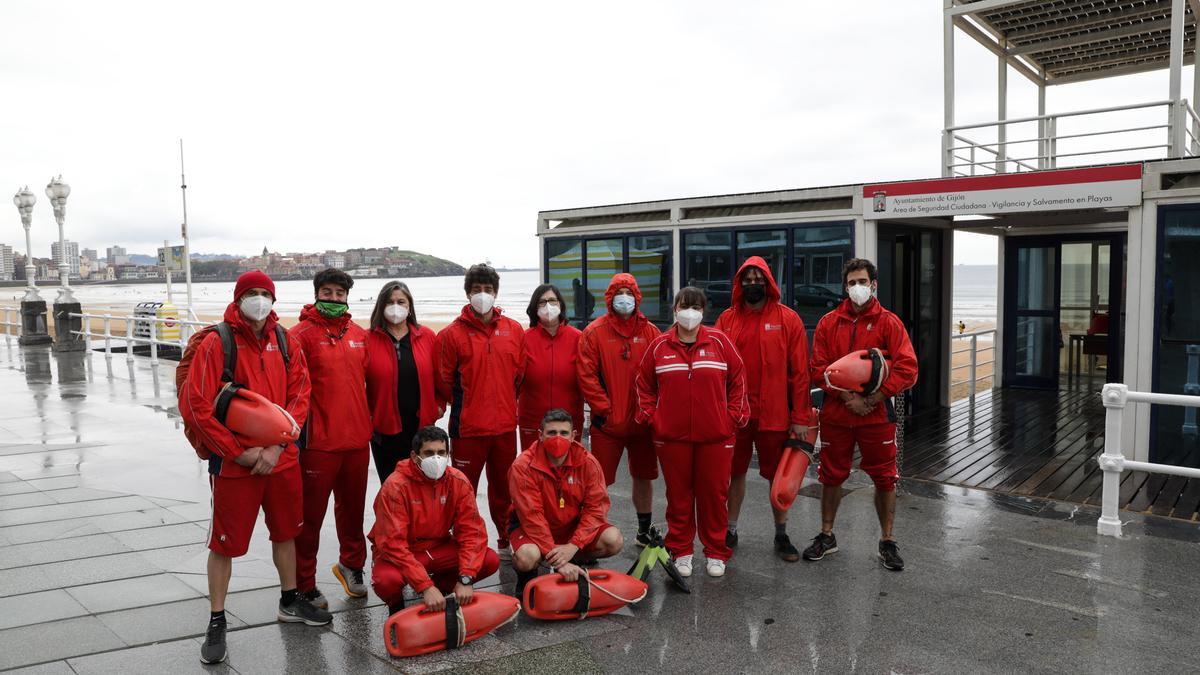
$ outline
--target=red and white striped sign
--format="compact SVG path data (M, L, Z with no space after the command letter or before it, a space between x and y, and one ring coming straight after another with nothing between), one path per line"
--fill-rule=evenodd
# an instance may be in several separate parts
M867 185L863 189L864 216L868 219L934 217L961 215L985 215L1037 211L1073 210L1133 206L1141 203L1142 164L1132 164L1089 168L1056 170Z

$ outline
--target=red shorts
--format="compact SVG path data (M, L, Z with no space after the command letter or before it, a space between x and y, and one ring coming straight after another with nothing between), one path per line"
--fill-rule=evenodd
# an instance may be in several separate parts
M600 463L604 471L606 485L611 486L615 481L616 473L623 451L628 447L629 455L628 464L631 477L639 479L654 480L658 478L658 466L655 448L649 433L627 437L612 436L594 426L590 430L590 450Z
M896 436L895 423L886 423L849 427L824 423L820 429L820 442L818 480L822 485L839 486L847 479L850 472L856 443L861 454L860 469L871 477L878 491L894 491L898 480L898 471L896 461Z
M733 458L731 476L744 476L748 471L752 453L757 450L760 475L769 481L773 480L782 454L783 446L788 437L788 431L758 431L758 420L751 420L747 426L738 430Z
M524 544L535 544L525 532L522 527L519 526L509 533L509 541L514 552ZM599 528L595 537L584 546L579 549L582 553L596 548L599 539L608 528L613 526L605 521L603 526ZM572 537L574 530L559 532L551 532L556 545L561 545L569 542Z
M247 552L252 534L260 509L265 513L265 520L272 542L284 542L295 539L301 531L303 523L303 491L299 464L294 464L284 470L264 476L226 477L210 476L212 495L212 516L208 547L213 551L229 557L239 557Z

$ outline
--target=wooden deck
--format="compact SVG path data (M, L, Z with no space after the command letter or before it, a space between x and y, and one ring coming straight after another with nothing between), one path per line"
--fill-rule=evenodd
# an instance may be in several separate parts
M978 395L973 407L966 398L952 407L910 418L905 425L900 473L907 478L1094 505L1100 503L1101 473L1095 460L1102 451L1105 413L1097 392L1086 386L1056 391L990 390ZM1121 484L1121 507L1133 511L1190 520L1200 520L1200 480L1126 471ZM1200 457L1177 457L1166 460L1197 465Z

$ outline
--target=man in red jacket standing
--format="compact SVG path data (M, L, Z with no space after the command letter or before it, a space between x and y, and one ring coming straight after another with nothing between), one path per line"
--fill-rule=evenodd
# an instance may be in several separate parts
M411 458L400 461L381 488L374 504L376 519L369 536L372 543L372 582L376 592L393 613L403 609L403 589L406 584L420 594L426 607L437 612L445 608L445 593L453 592L461 605L472 601L474 583L495 573L500 565L497 554L487 546L486 527L478 511L474 489L464 474L450 466L449 437L435 425L419 429L414 437Z
M526 583L537 575L538 564L543 561L569 581L575 581L583 572L574 561L610 557L622 551L623 537L617 528L608 524L606 517L610 505L602 469L597 459L573 438L573 423L570 414L561 409L552 409L543 416L539 440L516 459L509 473L509 488L514 500L512 532L513 565L517 573L516 596L521 597Z
M622 453L629 448L629 470L632 480L632 499L638 519L637 542L642 547L648 543L652 514L653 482L658 476L658 463L649 427L635 421L636 398L634 383L638 366L648 346L662 332L639 311L642 297L634 275L619 272L612 279L605 294L608 312L587 326L579 341L577 367L578 383L591 411L590 444L592 453L603 466L606 485L613 485Z
M822 529L802 555L806 560L815 561L838 550L833 527L841 496L840 485L848 478L856 444L861 454L860 469L871 477L875 485L875 505L881 528L879 556L885 568L898 571L905 567L892 533L896 501L895 490L897 482L895 410L891 398L916 384L918 363L904 324L896 315L883 308L874 296L878 287L876 267L866 259L852 259L843 266L843 281L849 298L820 320L815 331L810 375L826 392L820 416L821 451L818 478L822 486ZM831 363L852 352L872 348L882 349L890 358L890 373L877 392L866 396L829 387L824 381L824 371Z
M795 311L781 304L779 288L764 258L752 255L739 269L732 283L732 305L720 315L715 326L732 339L744 361L750 422L738 431L733 460L728 502L729 523L726 538L729 547L736 547L738 540L737 521L746 491L746 476L753 451L757 450L760 476L773 481L787 438L804 438L812 423L807 338L803 321ZM800 554L786 533L788 512L772 508L775 525L775 547L778 557L789 562L799 561Z
M462 471L476 488L485 466L487 471L489 511L498 533L497 546L502 557L509 554L506 526L511 505L507 476L517 450L517 411L516 394L523 373L524 330L518 322L504 315L495 302L499 286L499 275L487 264L476 264L465 274L464 287L469 302L455 321L438 335L440 357L438 383L443 398L452 402L449 426L454 466Z
M354 282L347 273L333 268L320 271L313 279L316 301L302 309L299 323L292 331L304 352L312 388L310 412L300 439L304 514L304 527L297 541L298 588L315 606L328 607L328 602L316 585L316 566L321 530L331 493L334 499L334 513L340 549L339 560L333 567L333 574L350 598L366 597L363 573L367 552L363 526L372 422L366 396L365 379L367 356L365 330L351 320L346 297Z
M296 445L244 448L219 420L215 402L224 385L225 356L220 334L214 329L202 340L196 350L179 398L181 416L198 434L204 447L212 453L209 463L213 510L208 541L210 552L207 567L211 616L201 652L202 663L220 663L227 657L225 604L234 558L246 554L259 511L264 511L282 591L277 616L280 621L324 625L331 621L331 614L310 604L297 592L295 540L303 524L301 481ZM224 322L232 329L233 343L237 351L231 380L266 398L287 411L298 424L304 424L309 408L310 385L304 356L297 341L277 326L277 317L272 310L275 294L274 281L257 269L239 276L235 286L234 301L225 309Z

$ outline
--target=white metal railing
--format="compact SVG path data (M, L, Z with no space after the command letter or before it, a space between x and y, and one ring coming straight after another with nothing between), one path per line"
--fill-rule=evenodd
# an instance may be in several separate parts
M127 361L132 362L134 358L134 345L148 345L150 349L151 365L158 365L158 351L160 346L184 349L191 334L213 323L168 317L73 313L69 316L82 320L82 329L71 333L87 340L103 340L106 359L111 359L114 340L124 347ZM168 328L179 327L179 337L174 339L160 339L160 326ZM150 337L135 335L138 324L151 324ZM103 332L92 332L92 320L102 321ZM113 322L120 322L125 325L116 333L112 332Z
M3 307L4 317L3 326L6 345L11 346L11 340L14 336L19 337L23 329L22 321L19 308ZM15 313L17 320L12 319Z
M954 126L943 130L943 176L974 176L1057 168L1062 160L1080 164L1096 163L1105 156L1116 153L1164 150L1166 157L1200 156L1200 117L1186 99L1179 99L1041 115L997 121ZM1165 108L1166 123L1125 126L1102 119L1115 113L1155 109ZM1058 134L1059 120L1080 119L1096 123L1097 129L1067 134ZM1036 131L1027 137L1007 140L1009 129L1019 125L1034 126ZM1084 141L1113 135L1142 134L1104 144L1089 145ZM989 143L975 140L963 133L968 131L994 134L998 140ZM1059 141L1076 141L1081 147L1070 152L1061 152L1058 147ZM1165 139L1157 134L1165 130Z
M1125 458L1122 449L1122 419L1127 403L1139 403L1182 406L1192 409L1200 407L1200 396L1130 391L1126 385L1111 383L1103 387L1101 395L1106 412L1104 449L1097 461L1103 473L1102 502L1102 513L1097 523L1097 532L1103 535L1120 536L1122 527L1119 517L1119 499L1121 476L1125 470L1165 474L1200 479L1200 468L1186 467L1129 460Z
M952 335L952 345L954 340L969 341L969 348L956 350L951 346L951 387L969 383L969 399L974 403L978 381L989 379L995 382L994 366L995 362L995 329L990 329ZM953 366L954 356L963 353L970 353L969 362ZM962 369L968 369L967 379L953 380L953 372ZM978 368L988 365L993 365L993 371L982 376L978 376ZM990 360L978 361L980 351L991 352ZM991 341L980 348L979 342L979 337L990 337Z

